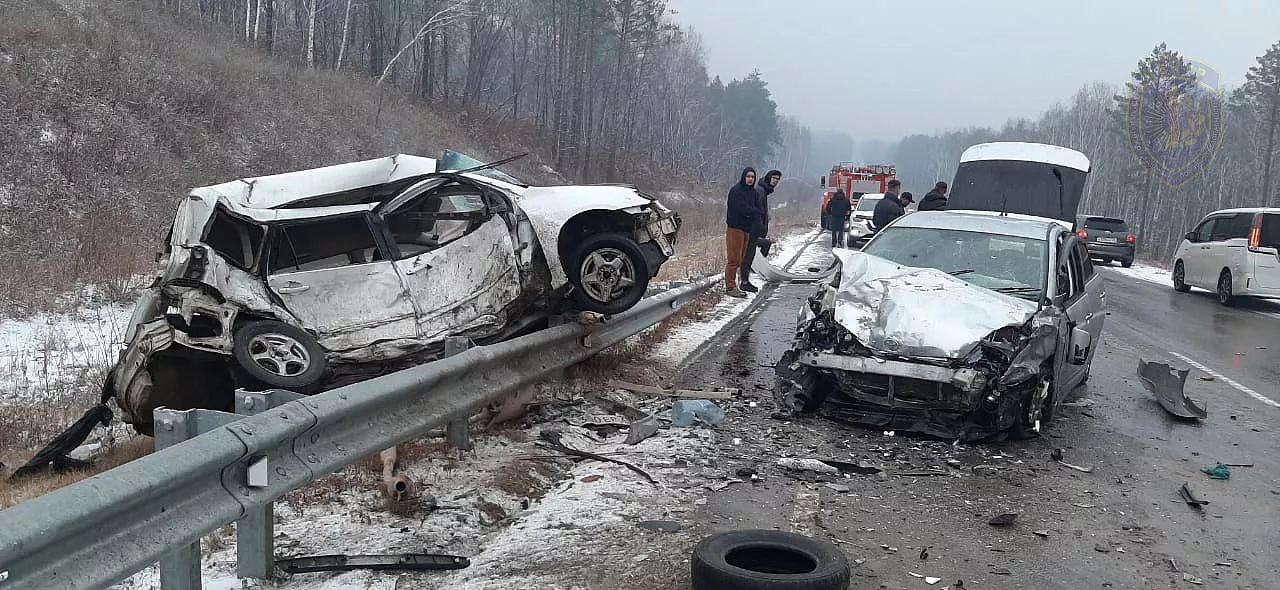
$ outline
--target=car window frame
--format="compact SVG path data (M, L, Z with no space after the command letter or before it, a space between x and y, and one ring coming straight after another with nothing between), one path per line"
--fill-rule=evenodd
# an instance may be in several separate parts
M348 213L329 216L304 218L278 222L269 225L260 265L260 276L267 278L283 274L303 272L318 272L340 268L390 262L389 253L385 240L376 224L372 214L367 211ZM372 258L368 260L339 266L315 269L300 269L297 265L275 269L272 264L279 235L283 233L287 241L287 228L317 223L357 217L363 220L373 239L375 247L375 254L381 257L380 259ZM296 263L296 249L293 256Z
M387 207L378 209L375 214L375 222L379 227L379 231L390 252L391 260L398 261L410 259L423 254L448 247L453 242L477 230L485 223L489 222L496 216L506 219L501 213L512 210L511 204L504 198L496 197L492 188L463 176L452 174L443 174L436 178L444 180L440 184L428 187L404 200ZM449 241L430 250L413 254L405 254L399 246L389 220L407 208L411 208L422 199L427 198L437 191L456 184L467 186L475 190L480 197L482 208L474 213L478 216L476 227Z
M1210 224L1216 225L1217 221L1221 216L1216 215L1212 215L1202 220L1192 231L1197 238L1191 242L1194 243L1204 243L1209 242L1209 234L1206 233L1204 228Z
M1223 242L1235 239L1247 239L1254 217L1254 213L1234 213L1223 215L1217 224L1215 224L1215 233L1219 225L1229 229L1230 233L1224 232L1221 239L1214 239L1213 242Z

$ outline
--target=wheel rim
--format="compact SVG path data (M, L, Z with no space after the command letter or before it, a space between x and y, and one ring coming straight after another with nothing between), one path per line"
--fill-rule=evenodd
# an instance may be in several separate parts
M1173 274L1173 281L1175 286L1180 287L1184 285L1184 270L1181 262L1175 266Z
M311 367L311 359L307 350L298 340L286 335L275 333L256 335L250 341L248 347L249 356L258 366L275 375L283 377L294 377L304 373Z
M1230 276L1226 274L1220 276L1218 288L1220 300L1225 303L1232 297L1232 288Z
M584 291L592 299L603 303L607 303L619 297L627 288L636 284L636 271L630 258L620 250L612 248L601 248L590 253L583 261L580 268L581 286Z

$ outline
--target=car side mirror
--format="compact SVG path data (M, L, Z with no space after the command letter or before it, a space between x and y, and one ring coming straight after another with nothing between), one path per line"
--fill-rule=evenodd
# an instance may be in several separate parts
M1199 238L1198 233L1194 231L1190 231L1184 236L1188 241L1193 242L1197 242Z
M1071 364L1078 366L1087 364L1089 352L1091 347L1091 334L1086 330L1080 327L1074 327L1071 332Z

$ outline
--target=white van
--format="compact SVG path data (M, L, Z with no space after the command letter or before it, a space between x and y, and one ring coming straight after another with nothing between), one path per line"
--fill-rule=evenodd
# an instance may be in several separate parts
M1174 255L1172 280L1175 291L1186 292L1195 287L1215 291L1222 305L1230 305L1235 297L1261 297L1280 298L1280 208L1242 208L1217 211L1206 216L1192 231L1187 233Z

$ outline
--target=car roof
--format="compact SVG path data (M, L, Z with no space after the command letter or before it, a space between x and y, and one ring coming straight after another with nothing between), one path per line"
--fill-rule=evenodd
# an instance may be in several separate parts
M1017 214L1001 214L996 212L961 210L950 210L946 211L918 211L900 218L890 227L903 227L941 229L947 229L1012 236L1033 239L1045 239L1053 225L1070 231L1070 225L1060 220Z
M1256 207L1252 208L1240 208L1226 209L1214 211L1206 215L1224 214L1231 213L1280 213L1280 208L1272 207Z
M860 199L879 199L884 197L884 193L865 193L858 197Z
M241 206L253 209L273 209L310 197L334 193L391 182L436 171L436 160L407 154L397 154L387 157L270 175L239 179L215 185L193 188L190 195L203 197L222 198Z

